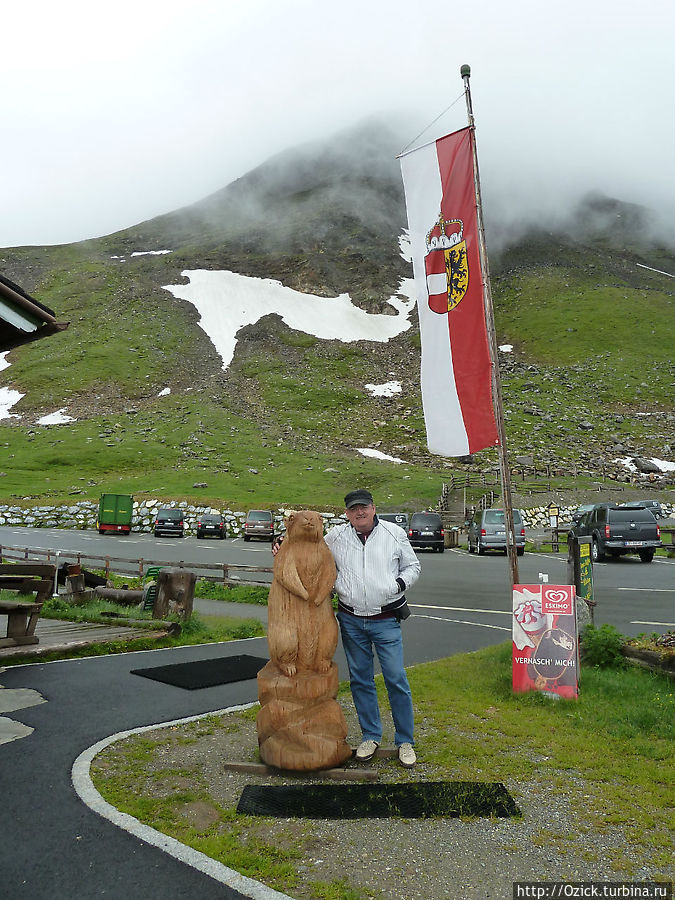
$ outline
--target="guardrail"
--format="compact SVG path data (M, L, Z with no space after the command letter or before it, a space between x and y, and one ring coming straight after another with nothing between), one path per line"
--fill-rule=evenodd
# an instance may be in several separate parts
M143 579L148 566L184 568L195 573L198 578L220 583L228 587L243 585L268 587L272 581L240 577L245 575L272 574L272 567L251 566L225 563L221 564L164 561L141 558L137 559L118 558L107 555L89 555L74 551L32 548L22 548L0 545L0 562L4 560L13 561L45 560L58 566L62 563L86 564L91 568L103 570L107 579L111 572L120 575L127 575Z

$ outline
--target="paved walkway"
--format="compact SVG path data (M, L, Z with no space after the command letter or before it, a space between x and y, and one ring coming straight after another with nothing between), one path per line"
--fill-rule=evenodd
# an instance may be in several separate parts
M135 667L241 654L267 655L266 638L252 640L12 667L0 672L0 711L5 722L6 743L0 743L0 848L1 895L4 900L86 900L102 896L127 900L129 896L180 898L238 898L251 896L226 886L110 823L84 805L74 791L70 772L76 758L95 743L121 731L230 707L258 699L255 680L190 692L130 674ZM13 728L19 732L14 740L7 733Z
M0 834L0 878L2 900L71 900L75 895L82 900L103 896L125 900L130 896L181 898L240 898L254 896L227 886L110 823L85 806L72 788L71 769L77 757L98 741L121 731L256 701L257 685L255 680L190 692L131 674L132 668L241 654L267 656L266 638L251 640L177 648L3 668L0 654ZM38 622L39 644L15 649L54 649L92 641L125 639L146 631L118 626L82 625L45 619ZM198 600L194 605L201 611L267 620L267 608Z

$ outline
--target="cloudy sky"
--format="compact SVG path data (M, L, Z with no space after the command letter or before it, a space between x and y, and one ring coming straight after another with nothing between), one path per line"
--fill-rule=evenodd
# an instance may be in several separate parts
M61 243L103 235L195 201L220 188L279 151L308 140L325 137L372 114L415 113L425 125L451 107L421 138L427 141L467 124L459 66L469 62L485 201L518 215L559 208L589 188L650 206L675 225L673 89L675 85L675 4L670 0L568 0L564 4L535 0L412 3L399 0L342 0L338 5L311 0L118 0L113 4L96 4L88 0L63 0L59 4L22 0L3 11L3 47L0 56L2 131L0 174L3 214L0 220L0 246Z

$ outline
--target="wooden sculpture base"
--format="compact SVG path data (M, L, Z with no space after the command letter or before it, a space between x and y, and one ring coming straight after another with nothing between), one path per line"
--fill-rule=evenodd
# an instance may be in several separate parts
M256 722L261 760L267 764L279 769L294 771L307 771L327 769L339 766L352 756L352 750L346 741L347 725L343 712L336 699L338 688L338 667L333 661L327 672L301 671L290 677L285 676L271 660L258 674L258 694L261 705Z

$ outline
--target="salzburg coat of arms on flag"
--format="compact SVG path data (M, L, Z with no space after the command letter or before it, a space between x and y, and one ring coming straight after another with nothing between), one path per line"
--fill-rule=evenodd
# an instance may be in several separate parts
M430 309L439 314L446 314L458 305L466 293L469 282L469 272L466 242L463 235L463 222L459 219L444 220L442 212L436 223L426 236L425 270Z

